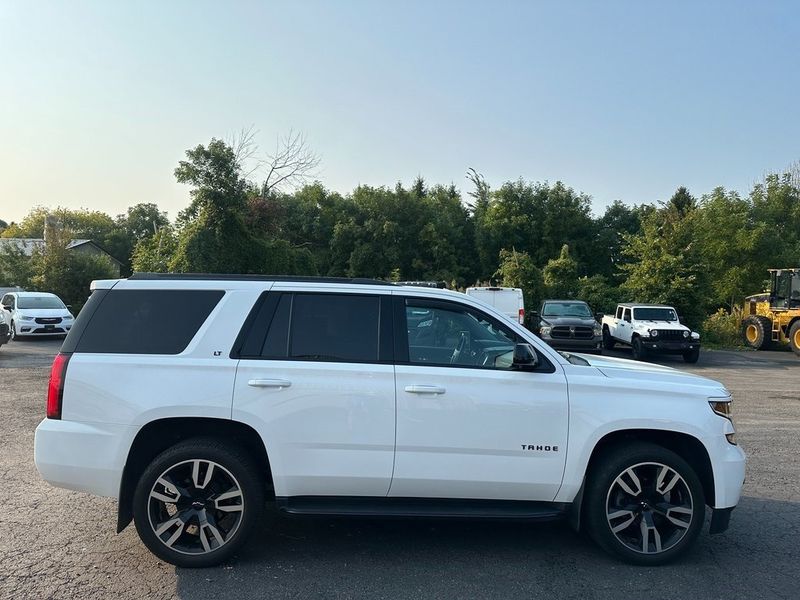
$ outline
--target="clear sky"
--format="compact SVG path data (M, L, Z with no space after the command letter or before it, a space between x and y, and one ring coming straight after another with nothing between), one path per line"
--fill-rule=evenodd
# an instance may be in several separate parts
M156 202L173 217L188 203L188 189L175 183L172 172L187 148L253 125L265 150L289 129L302 130L323 160L319 179L329 188L345 193L360 183L378 185L409 184L418 173L430 182L451 183L466 190L465 171L475 166L494 187L509 179L560 180L592 196L596 213L616 198L632 204L666 199L681 184L698 196L719 185L744 192L766 172L781 169L800 158L800 2L438 2L430 1L374 2L38 2L0 0L0 219L19 220L33 205L84 207L116 214L138 202Z

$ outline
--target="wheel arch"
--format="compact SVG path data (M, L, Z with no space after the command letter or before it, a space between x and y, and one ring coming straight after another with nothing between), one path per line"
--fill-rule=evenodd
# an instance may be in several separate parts
M230 441L246 449L264 472L269 493L273 491L271 471L267 452L261 436L250 426L242 422L216 418L196 417L172 417L151 421L141 428L132 442L121 477L118 501L118 512L117 533L122 532L133 519L133 494L137 481L147 466L157 455L178 442L196 437L215 437Z
M584 475L584 482L596 464L602 459L605 454L622 445L633 442L648 442L656 444L674 452L686 461L694 469L701 483L707 505L714 506L715 500L714 477L712 463L707 450L702 442L698 438L686 433L669 430L639 429L626 429L609 432L596 442L588 461ZM582 484L573 502L573 508L570 513L569 520L572 527L578 531L582 520L584 484Z

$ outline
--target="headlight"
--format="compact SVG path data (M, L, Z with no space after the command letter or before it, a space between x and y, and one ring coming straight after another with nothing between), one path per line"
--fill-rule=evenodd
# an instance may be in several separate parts
M699 340L700 338L700 334L697 332L692 332L691 335L692 339Z
M543 335L549 335L552 327L546 326L540 328L540 334Z
M593 329L593 332L594 336L598 336L602 335L602 330L600 324L596 324Z
M658 335L658 330L649 330L649 335L652 337L657 337Z
M21 321L31 321L35 318L33 316L21 315L19 315Z
M725 398L709 398L709 404L714 413L727 419L733 424L732 411L732 397L727 397ZM735 433L727 433L725 436L728 442L735 445L736 444Z
M689 331L684 331L683 333L683 337L686 338L688 338L690 334Z

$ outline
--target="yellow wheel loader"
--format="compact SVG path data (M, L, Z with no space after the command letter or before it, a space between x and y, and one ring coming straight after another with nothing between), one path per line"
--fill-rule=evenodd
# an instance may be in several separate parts
M788 344L796 355L800 356L800 269L770 269L770 291L745 298L742 325L742 336L746 345L757 350L766 349L773 345Z

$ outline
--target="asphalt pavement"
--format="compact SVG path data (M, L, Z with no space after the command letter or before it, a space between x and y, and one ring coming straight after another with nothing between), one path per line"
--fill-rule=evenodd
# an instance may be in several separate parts
M33 463L33 432L44 412L48 367L61 342L37 340L11 343L0 348L0 479L5 506L0 511L0 598L258 598L262 599L303 598L485 598L678 599L796 598L800 565L800 368L800 359L788 352L740 352L704 351L698 365L685 365L680 357L662 359L662 363L721 380L734 394L737 437L749 456L748 473L741 502L726 533L711 537L705 529L693 553L678 562L658 569L622 565L564 525L474 521L287 518L272 511L242 552L225 566L202 570L177 569L156 559L140 544L133 527L115 535L116 501L50 487L39 478Z

